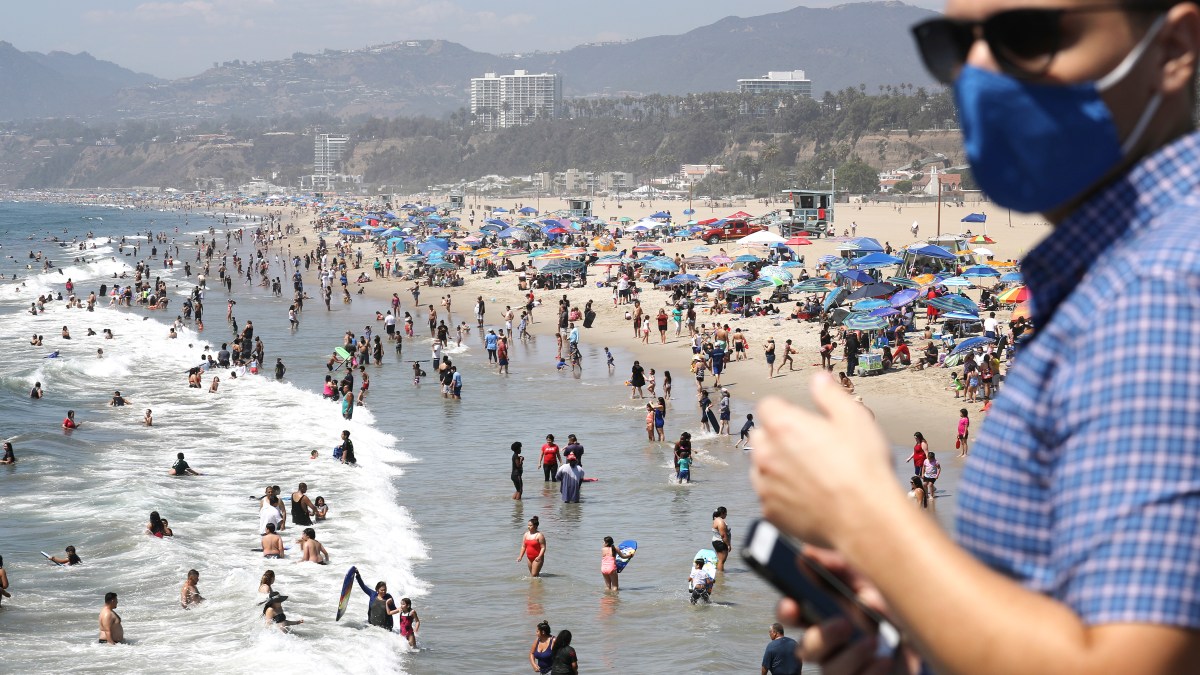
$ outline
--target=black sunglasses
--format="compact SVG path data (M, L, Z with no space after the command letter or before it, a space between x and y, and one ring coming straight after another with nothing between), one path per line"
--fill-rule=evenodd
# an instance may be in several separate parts
M944 18L932 19L915 25L911 29L926 68L935 79L944 84L952 84L976 39L984 39L997 63L1005 73L1024 79L1035 78L1045 74L1063 42L1062 18L1068 14L1111 11L1156 13L1165 11L1179 1L1164 0L1158 3L1136 3L1128 0L1123 3L1055 8L1025 8L1000 11L980 21L973 21Z

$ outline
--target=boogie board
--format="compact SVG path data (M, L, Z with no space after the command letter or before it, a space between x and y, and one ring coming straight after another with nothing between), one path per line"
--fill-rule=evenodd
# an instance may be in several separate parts
M620 554L616 559L616 568L618 573L622 572L625 567L629 564L638 547L636 540L626 540L620 542L617 547Z
M344 347L338 347L334 349L334 353L339 358L345 361L351 359L351 355Z
M64 565L53 560L51 556L47 553L43 551L39 551L45 558L49 560L57 566L63 567Z
M720 429L720 423L711 407L706 410L707 419L713 433L718 433Z
M718 561L716 552L712 549L700 549L691 561L690 567L694 568L694 561L697 559L703 559L705 562L702 568L709 573L709 575L715 578L717 572L716 565Z
M350 596L355 579L356 567L352 566L346 574L342 587L337 611L335 621L340 620L346 611L349 601Z

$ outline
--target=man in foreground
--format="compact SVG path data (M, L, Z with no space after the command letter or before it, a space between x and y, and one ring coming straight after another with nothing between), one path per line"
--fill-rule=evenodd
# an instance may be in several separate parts
M824 375L813 379L814 414L775 399L760 404L751 475L767 516L790 535L837 551L811 550L839 570L864 599L887 611L902 627L908 647L902 666L976 675L1015 673L1191 672L1200 662L1200 421L1195 411L1200 375L1200 311L1199 174L1200 138L1193 130L1194 84L1200 49L1200 6L1178 0L1110 2L1086 0L949 0L946 15L913 28L927 66L938 80L953 84L972 170L982 189L1001 207L1044 213L1056 229L1025 258L1022 271L1032 296L1035 333L1027 342L972 451L959 486L957 545L930 519L912 518L891 468L888 440L866 412ZM887 668L868 639L849 644L849 625L835 620L805 631L800 654L832 674ZM936 580L936 602L929 603L928 589L915 578ZM781 615L798 620L795 603L784 603ZM811 448L840 446L834 458Z

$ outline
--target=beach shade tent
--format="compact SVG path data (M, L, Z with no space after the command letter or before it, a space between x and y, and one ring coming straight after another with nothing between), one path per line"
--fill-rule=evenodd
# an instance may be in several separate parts
M863 284L871 284L875 280L865 272L858 270L846 269L844 270L840 270L836 273L844 278Z
M957 312L976 316L977 317L979 313L979 308L975 303L964 296L956 295L947 295L937 297L927 301L928 304L943 312Z
M911 247L905 250L906 256L910 256L926 257L943 260L955 260L956 256L948 250L940 246L929 244Z
M1020 272L1015 271L1004 273L1000 276L1000 282L1007 283L1023 283L1023 276Z
M985 223L987 218L986 214L978 213L971 213L966 216L962 218L960 222L969 223Z
M1001 292L996 298L997 302L1005 304L1013 304L1022 303L1028 300L1030 296L1027 287L1022 285Z
M911 288L906 288L897 292L888 299L889 304L895 308L902 307L911 303L919 296L919 291Z
M767 245L780 244L786 242L785 238L778 235L767 230L761 230L739 239L735 243L738 245Z
M995 339L988 337L978 336L965 339L957 344L950 353L951 356L975 349L996 341Z
M964 278L998 278L1002 275L996 268L985 265L976 265L964 270L961 275Z
M896 291L897 287L891 284L883 282L871 283L856 290L847 296L847 300L857 300L865 298L879 298L890 295Z
M826 293L830 291L833 286L828 280L811 278L793 285L790 290L794 293Z
M537 209L527 206L518 210L518 213L525 215L533 215L538 213Z
M859 312L852 312L843 320L843 324L848 328L852 330L878 330L887 326L887 321L885 317L872 316L868 314Z
M873 252L853 260L849 263L851 267L859 269L874 269L897 265L903 262L903 259L880 252Z
M874 310L883 308L890 307L888 301L876 298L867 298L856 301L851 308L855 312L870 312Z
M828 294L827 295L822 304L823 311L827 311L832 307L840 303L845 297L847 293L845 287L840 287L833 292Z

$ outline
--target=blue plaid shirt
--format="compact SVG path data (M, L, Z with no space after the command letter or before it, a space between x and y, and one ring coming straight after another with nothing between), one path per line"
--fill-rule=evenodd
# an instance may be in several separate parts
M1021 268L1030 290L1036 332L1024 346L985 424L961 479L957 534L961 544L990 567L1068 605L1088 625L1128 622L1200 628L1200 134L1192 133L1159 150L1079 208L1027 257Z

